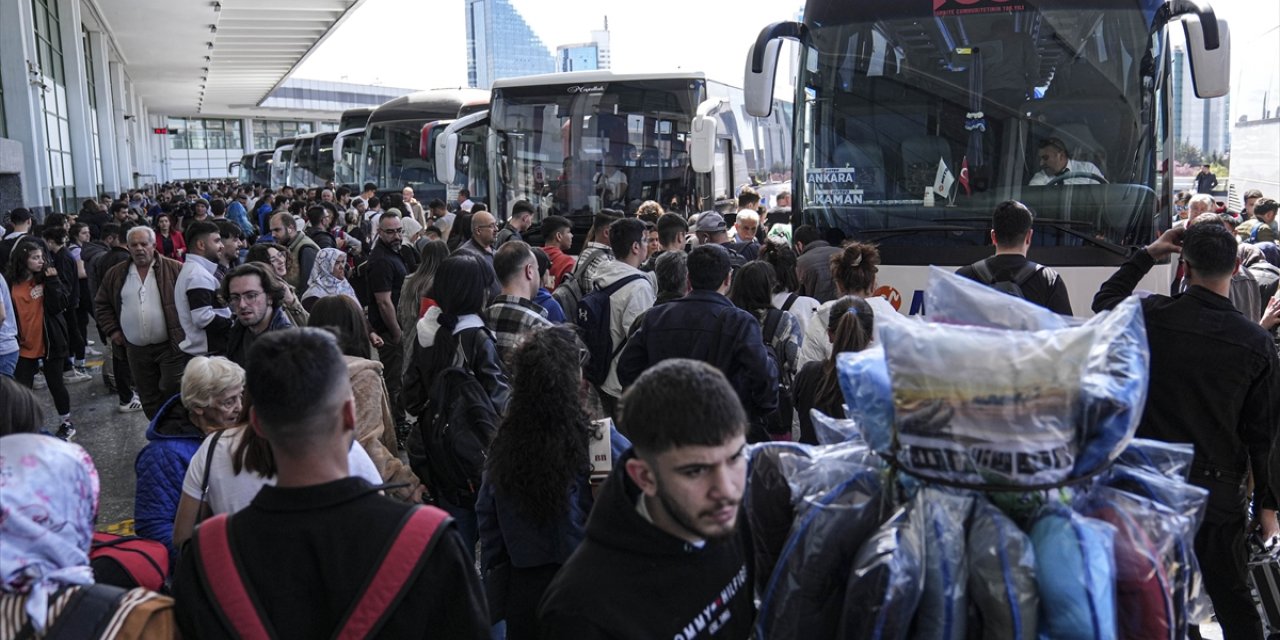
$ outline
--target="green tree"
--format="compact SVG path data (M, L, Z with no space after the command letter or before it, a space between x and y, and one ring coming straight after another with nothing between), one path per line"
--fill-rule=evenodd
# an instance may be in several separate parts
M1203 164L1204 160L1204 154L1199 148L1187 142L1178 142L1175 149L1175 160L1180 163L1194 166Z

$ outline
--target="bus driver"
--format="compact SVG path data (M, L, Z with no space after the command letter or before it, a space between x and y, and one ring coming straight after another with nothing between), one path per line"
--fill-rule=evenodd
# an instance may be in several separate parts
M1071 159L1067 147L1059 138L1049 137L1040 142L1038 152L1039 163L1041 170L1033 176L1029 183L1030 186L1037 186L1048 185L1055 177L1069 173L1091 174L1102 178L1102 172L1097 166L1090 162ZM1062 182L1066 184L1088 184L1101 183L1102 180L1082 176L1068 178Z

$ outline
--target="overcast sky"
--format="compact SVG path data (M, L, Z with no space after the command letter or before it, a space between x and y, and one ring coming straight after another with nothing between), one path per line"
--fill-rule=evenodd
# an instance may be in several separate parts
M804 3L799 0L510 0L551 51L556 45L590 41L590 31L601 27L607 14L611 33L613 70L620 72L664 71L679 68L704 71L711 77L740 86L746 52L761 28L774 21L793 19ZM368 0L296 71L296 77L383 85L419 89L466 85L464 0ZM1273 30L1264 38L1262 32L1280 25L1280 0L1218 0L1211 2L1220 15L1231 23L1233 46L1233 93L1240 96L1242 86L1258 92L1256 77L1276 78L1280 57L1280 32ZM1270 88L1271 104L1280 103L1280 86Z

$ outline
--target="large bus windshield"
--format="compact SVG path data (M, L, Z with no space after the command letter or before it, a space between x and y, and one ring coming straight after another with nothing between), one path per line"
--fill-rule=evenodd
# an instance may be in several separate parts
M430 185L436 186L432 161L419 155L422 121L418 120L385 122L372 124L367 129L364 152L367 164L363 180L374 183L384 188L409 186L419 191Z
M838 237L854 237L879 242L885 264L966 264L990 254L987 226L996 202L1018 199L1036 211L1038 256L1052 264L1115 264L1124 259L1124 246L1150 242L1157 231L1157 87L1164 48L1162 30L1152 27L1153 12L1136 8L1092 8L1102 3L1022 3L994 1L916 0L909 2L810 3L808 45L801 50L796 111L797 195L806 220Z
M632 201L655 200L671 210L689 211L695 191L695 179L686 149L691 119L705 91L702 78L673 78L616 82L599 82L493 88L490 127L495 209L505 214L516 200L530 200L541 214L586 215L608 206L622 210Z

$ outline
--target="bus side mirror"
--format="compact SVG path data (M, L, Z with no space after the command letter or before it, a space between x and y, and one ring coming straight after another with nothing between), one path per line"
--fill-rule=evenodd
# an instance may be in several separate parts
M718 126L718 118L710 113L721 105L720 99L713 98L704 101L699 105L695 116L692 120L690 129L689 148L691 168L697 173L709 173L713 170Z
M744 76L744 94L745 108L748 114L755 117L770 117L773 107L775 76L779 53L783 40L778 38L767 41L760 60L761 66L758 71L753 70L753 63L756 57L756 48L759 43L753 45L748 51Z
M1230 61L1230 42L1228 26L1224 20L1217 20L1217 47L1209 48L1213 43L1211 37L1206 37L1206 30L1200 16L1190 14L1182 17L1194 90L1198 98L1205 99L1225 96L1229 91Z
M457 133L450 133L440 137L437 143L438 149L438 154L436 158L436 167L437 179L441 184L448 185L453 183L457 175L457 154L459 142L459 137ZM443 149L439 149L442 145Z

